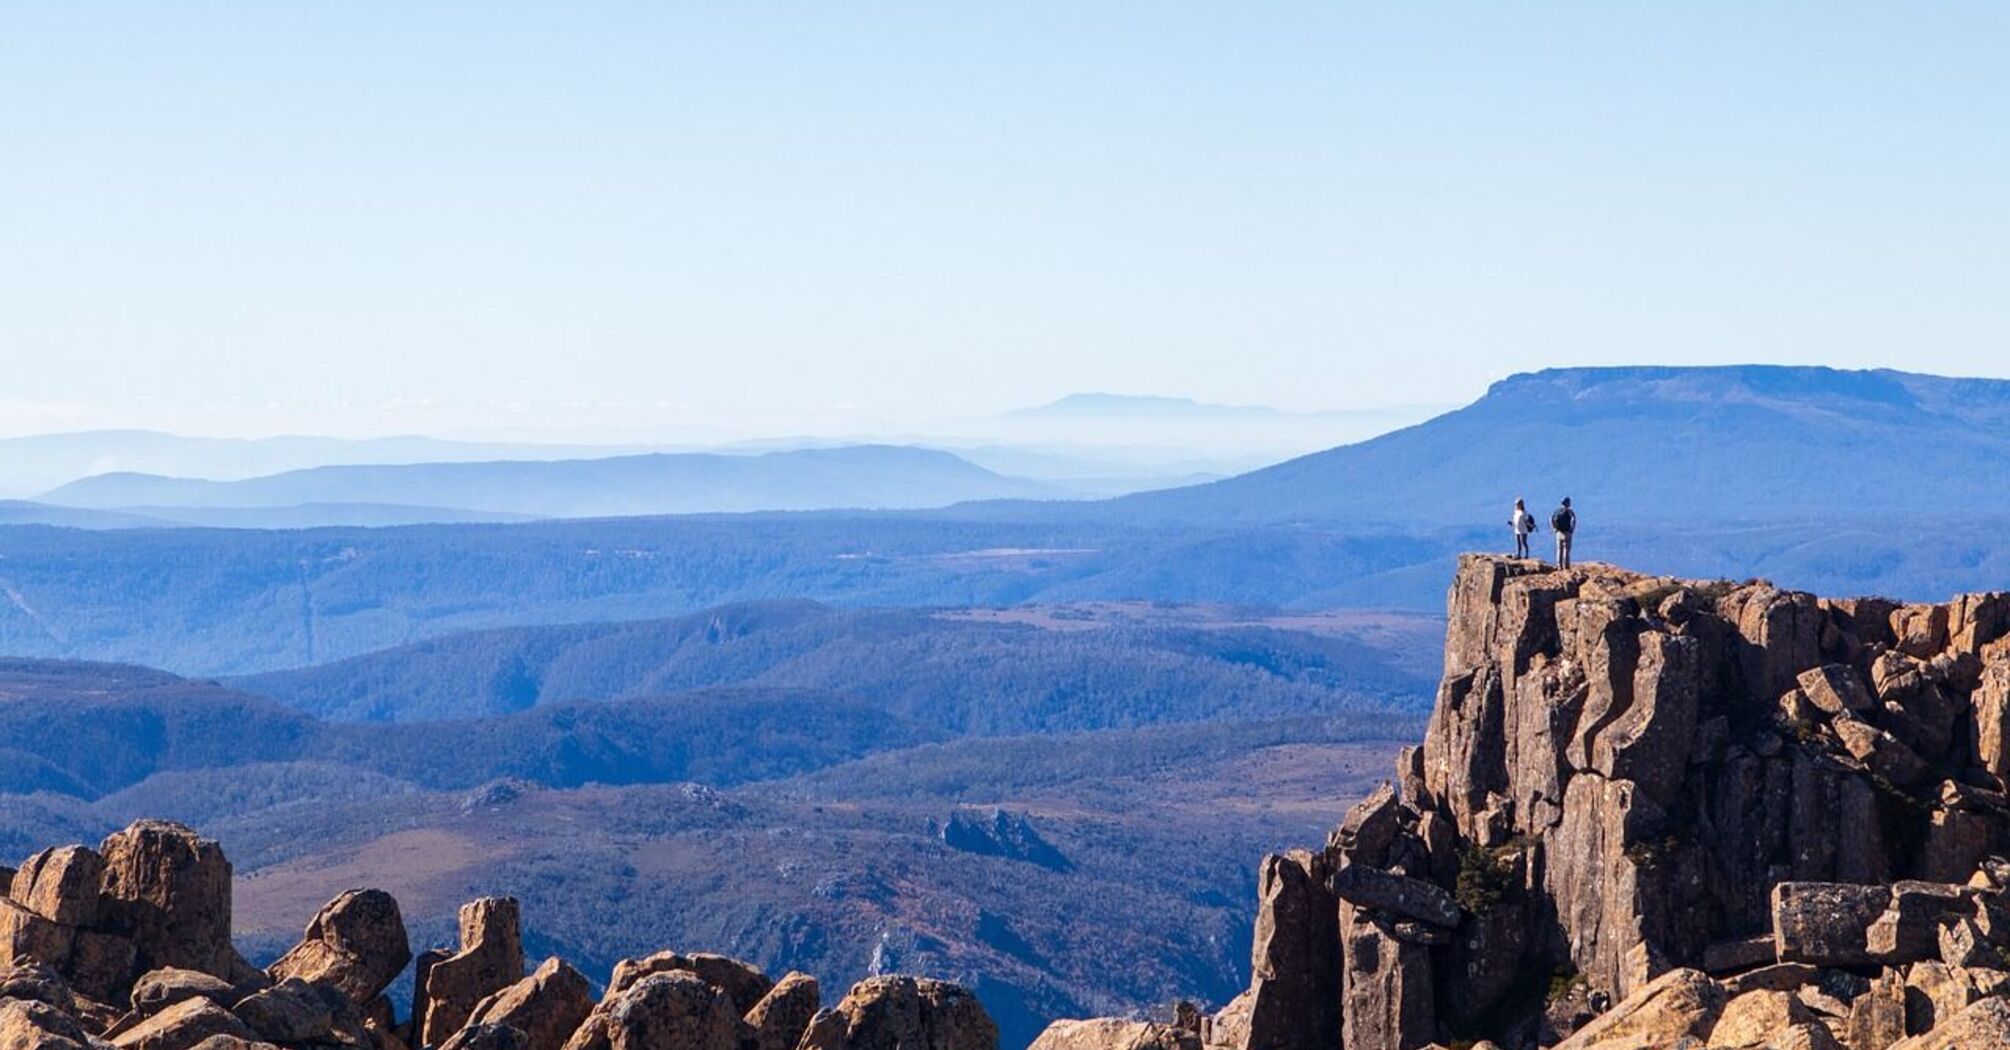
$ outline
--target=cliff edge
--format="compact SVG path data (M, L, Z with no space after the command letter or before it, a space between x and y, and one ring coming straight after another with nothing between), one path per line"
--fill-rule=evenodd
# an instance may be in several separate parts
M1168 1039L1238 1050L1409 1050L1439 1042L1580 1050L1673 1046L1846 1047L1850 1050L2010 1045L2010 866L2001 859L2010 843L2010 594L1969 595L1936 605L1820 598L1756 582L1676 580L1591 564L1560 571L1534 561L1467 555L1450 590L1444 675L1423 745L1400 753L1394 781L1355 807L1323 848L1264 859L1250 989L1219 1013Z

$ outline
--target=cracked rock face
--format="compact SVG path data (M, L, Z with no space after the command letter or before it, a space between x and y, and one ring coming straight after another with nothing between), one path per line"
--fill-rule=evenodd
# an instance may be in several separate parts
M1716 1042L1880 1050L1949 1025L1965 1039L1997 1021L1978 1007L2010 985L2010 912L2001 857L2010 845L2010 595L1971 595L1936 605L1824 599L1759 582L1683 581L1588 565L1560 572L1534 561L1467 555L1449 589L1445 671L1424 742L1399 756L1392 785L1359 804L1318 855L1292 864L1327 874L1339 951L1293 950L1297 974L1264 965L1290 924L1324 937L1326 919L1300 919L1315 892L1271 893L1276 857L1265 860L1255 984L1205 1027L1208 1044L1246 1050L1282 1045L1270 1031L1299 1033L1297 1045L1392 1050L1488 1039L1505 1048L1562 1045L1578 1050ZM1276 989L1340 987L1339 1040L1329 1038L1331 1012L1299 1006ZM1284 1013L1256 1024L1264 998Z

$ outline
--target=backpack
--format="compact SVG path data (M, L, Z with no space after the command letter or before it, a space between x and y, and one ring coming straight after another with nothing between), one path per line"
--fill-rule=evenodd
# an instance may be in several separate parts
M1574 511L1569 508L1559 507L1552 514L1551 521L1552 529L1557 532L1568 533L1574 531L1575 518Z

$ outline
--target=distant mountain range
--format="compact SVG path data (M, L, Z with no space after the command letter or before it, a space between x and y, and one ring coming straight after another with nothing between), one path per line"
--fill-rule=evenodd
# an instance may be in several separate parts
M1542 519L1561 497L1572 496L1587 527L1613 522L1689 525L1874 519L1892 524L2010 510L2010 381L1944 378L1889 371L1857 372L1807 367L1745 366L1704 368L1589 368L1546 371L1503 379L1472 405L1402 430L1209 484L1132 496L1081 510L1122 520L1219 524L1300 521L1410 527L1506 522L1513 499L1524 496Z
M214 481L129 473L103 474L67 484L43 495L39 501L64 507L130 511L157 518L168 508L278 508L375 506L448 508L477 515L588 517L779 510L928 508L972 500L1011 498L1062 498L1073 494L1055 486L1003 476L945 452L897 446L853 446L740 455L664 453L594 459L324 466L235 481ZM433 520L470 520L444 512Z
M235 480L318 466L510 460L572 459L656 451L640 445L587 446L553 443L460 441L413 435L360 439L291 435L252 439L193 437L146 430L118 429L45 434L0 439L0 496L30 496L81 478L108 473L133 473Z
M318 663L465 630L531 624L668 617L731 602L803 597L836 606L1010 605L1110 599L1234 603L1273 607L1442 610L1446 568L1459 550L1505 548L1510 501L1523 494L1542 519L1555 498L1572 494L1582 512L1578 556L1696 577L1766 577L1802 589L1916 599L2003 586L2009 581L2010 383L1870 372L1754 367L1699 369L1575 369L1510 378L1473 405L1400 432L1211 484L1102 501L986 500L935 510L609 519L366 529L88 531L0 526L0 653L128 660L198 674L250 673ZM444 501L447 484L423 492Z

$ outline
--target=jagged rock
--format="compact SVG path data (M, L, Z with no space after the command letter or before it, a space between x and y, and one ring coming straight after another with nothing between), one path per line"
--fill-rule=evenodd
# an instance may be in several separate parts
M602 1001L565 1044L566 1050L657 1050L670 1046L682 1050L739 1050L741 1020L724 992L687 971L676 970L643 976L611 999Z
M29 858L14 875L9 897L50 921L79 927L92 925L97 922L104 861L97 853L84 846L66 846L42 851Z
M1054 1022L1031 1044L1028 1050L1200 1050L1201 1042L1197 1033L1169 1025L1106 1018L1093 1020L1063 1020Z
M251 1031L234 1013L205 998L197 997L185 1000L158 1012L113 1037L111 1043L122 1050L189 1050L209 1038L221 1035L249 1041L257 1039Z
M242 980L251 970L231 945L231 866L218 845L183 825L162 821L140 821L106 838L99 849L104 861L102 912L108 931L130 938L138 973L163 967L194 969L232 980Z
M530 1045L527 1034L514 1027L497 1024L471 1024L456 1032L440 1046L438 1050L526 1050Z
M235 986L219 977L198 971L175 968L162 968L145 973L134 983L129 998L131 1008L137 1015L148 1016L192 998L204 997L220 1005L232 1004L239 997Z
M325 1041L335 1030L338 1012L347 1001L340 991L331 987L315 985L296 977L288 977L270 988L256 992L236 1004L232 1011L261 1038L276 1043L299 1043Z
M1351 1050L1413 1050L1435 1040L1437 1021L1432 958L1428 947L1400 939L1352 904L1343 901L1339 914L1342 968L1341 1044Z
M1457 927L1462 918L1461 909L1450 893L1430 882L1391 873L1361 864L1353 864L1342 868L1331 877L1334 894L1355 905L1447 928Z
M479 1001L521 980L524 974L519 905L513 897L486 897L467 903L459 911L459 953L431 960L415 974L414 1021L415 1040L422 1045L437 1046L463 1026Z
M819 983L810 975L792 971L784 976L743 1018L751 1031L753 1050L794 1050L819 1009L821 1004Z
M677 972L691 973L724 992L734 1004L736 1015L743 1015L773 988L773 982L756 967L742 961L710 953L683 954L665 950L643 958L622 960L615 967L602 1001L616 997L642 978L656 973Z
M1679 969L1663 974L1558 1045L1555 1050L1660 1050L1686 1039L1705 1039L1716 1023L1726 1002L1723 990L1699 970Z
M590 983L584 975L558 958L550 957L527 977L481 1001L474 1009L468 1022L468 1026L501 1025L519 1031L528 1041L527 1050L559 1050L584 1021L594 1006Z
M1798 689L1815 707L1831 715L1846 713L1859 714L1873 710L1876 706L1876 701L1854 667L1841 664L1827 664L1804 672L1797 679Z
M1844 1033L1844 1041L1851 1050L1885 1050L1906 1036L1906 992L1903 976L1887 968L1873 983L1870 989L1852 1001L1850 1014Z
M0 1048L7 1050L91 1050L93 1042L79 1023L65 1012L45 1002L27 999L0 999Z
M1990 998L1975 1003L1929 1032L1890 1044L1888 1050L1974 1050L1978 1048L2010 1046L2010 1000Z
M1764 1045L1764 1050L1844 1050L1828 1027L1819 1023L1810 1022L1793 1026L1772 1036Z
M1295 851L1265 857L1260 870L1258 911L1252 947L1252 981L1246 1000L1223 1032L1236 1050L1325 1050L1339 1039L1340 976L1336 900L1326 886L1332 874L1326 855Z
M1965 969L1950 967L1938 961L1925 961L1913 965L1907 969L1905 985L1907 990L1907 1030L1913 1032L1927 1032L1956 1015L1983 995Z
M1931 768L1921 756L1891 733L1858 719L1845 717L1836 719L1832 724L1832 729L1849 755L1860 762L1874 774L1900 786L1916 785L1930 776Z
M941 828L940 837L944 844L961 851L1024 861L1054 870L1067 870L1073 865L1055 846L1041 835L1026 814L994 809L988 812L970 809L957 809Z
M1988 665L1981 674L1977 688L1971 696L1971 761L1997 778L1999 782L2010 776L2010 660L2000 660Z
M923 978L901 977L874 977L856 984L833 1009L819 1013L806 1032L798 1050L997 1050L998 1028L974 996L958 986Z
M1867 944L1873 959L1888 963L1928 960L1937 957L1939 945L1939 927L1974 912L1976 892L1965 886L1905 880L1892 885L1890 906L1867 931Z
M76 936L76 929L52 921L12 899L0 896L0 965L19 965L33 961L58 966L67 965Z
M1709 1046L1746 1047L1763 1045L1773 1036L1791 1027L1816 1021L1813 1012L1790 992L1776 990L1755 990L1730 998L1725 1004L1708 1037Z
M324 906L310 921L301 941L266 969L274 981L296 978L332 987L360 1006L379 995L412 959L408 938L397 901L381 890L368 889L346 891Z
M76 998L72 989L54 969L38 963L27 963L0 968L0 999L17 999L44 1003L66 1014L74 1015L77 1009Z
M1801 962L1819 966L1862 965L1878 961L1869 944L1869 930L1891 907L1892 893L1890 887L1852 884L1782 882L1773 888L1774 935L1777 958L1785 962Z

